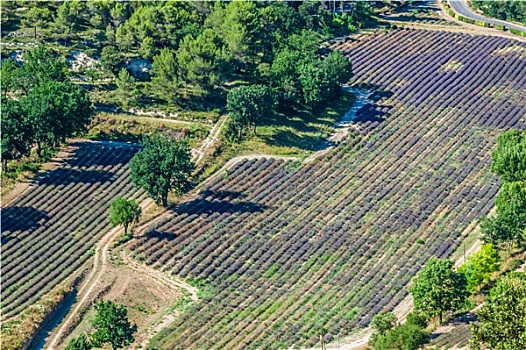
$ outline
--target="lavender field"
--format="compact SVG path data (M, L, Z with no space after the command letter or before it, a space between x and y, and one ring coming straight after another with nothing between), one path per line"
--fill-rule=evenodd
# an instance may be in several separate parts
M476 36L440 31L396 30L388 33L353 37L331 44L330 49L343 51L352 60L355 85L372 91L371 102L362 108L353 123L352 136L328 154L308 164L265 158L242 161L207 183L197 197L187 198L174 209L170 217L162 220L128 245L137 260L203 285L206 295L159 335L152 345L166 349L269 349L315 345L321 332L344 335L359 327L367 326L372 316L380 311L392 310L407 294L407 284L431 256L448 257L457 248L476 220L490 211L499 183L496 176L488 171L496 135L511 128L525 128L526 44L502 37Z

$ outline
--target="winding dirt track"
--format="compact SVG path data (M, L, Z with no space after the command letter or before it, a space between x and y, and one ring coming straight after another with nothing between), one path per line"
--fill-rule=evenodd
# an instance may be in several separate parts
M94 261L93 267L82 286L78 291L78 295L80 299L60 327L50 335L50 339L47 343L46 349L55 349L60 343L64 337L64 334L79 312L89 299L91 294L106 271L109 260L109 252L110 244L121 234L122 228L117 227L105 235L98 243L95 250ZM138 263L134 262L125 255L122 257L130 267L137 271L143 272L160 282L177 288L186 290L190 295L192 300L197 300L197 289L181 281L169 278L162 272ZM212 148L218 140L221 129L226 120L226 115L223 115L214 126L200 148L196 150L193 156L195 162L198 163L203 159L208 150ZM165 315L161 323L150 329L146 338L141 345L144 349L147 344L147 341L163 327L170 323L176 315ZM143 212L151 208L154 204L153 200L147 199L140 204ZM159 118L137 117L146 120L154 119L159 122ZM180 121L172 120L162 120L176 123L180 123Z
M177 290L183 290L187 292L190 298L194 302L198 300L198 289L178 279L174 276L169 276L165 273L145 265L136 262L127 255L122 249L120 255L123 260L126 264L126 266L140 273L143 273L159 283ZM149 342L157 333L174 321L178 314L177 310L170 312L161 313L162 317L161 320L156 324L151 325L147 330L139 344L139 349L146 349Z
M95 250L94 262L92 270L87 277L85 282L79 290L77 296L81 296L74 309L68 315L66 319L54 334L53 338L49 342L48 349L53 349L61 342L64 333L80 310L83 305L87 302L91 294L106 270L109 262L109 253L110 244L121 234L122 228L119 226L108 232L98 243ZM143 211L145 211L155 204L152 199L147 199L140 204Z
M218 139L222 128L227 119L227 115L222 115L214 126L210 131L207 137L193 155L195 159L195 163L198 164L202 161L207 152L214 146Z

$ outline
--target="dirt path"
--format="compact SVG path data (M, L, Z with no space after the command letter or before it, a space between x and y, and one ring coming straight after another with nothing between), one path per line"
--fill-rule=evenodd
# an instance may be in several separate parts
M109 263L109 249L111 244L121 233L122 228L117 227L106 234L98 243L95 250L94 261L93 267L82 286L78 292L79 301L77 302L75 307L69 314L58 330L52 332L50 340L47 346L48 349L54 349L64 338L64 334L73 320L88 300L106 270ZM125 256L122 257L130 267L137 271L145 273L161 283L171 286L175 288L185 290L190 296L193 301L197 300L197 289L182 281L167 277L164 273L147 266L137 263ZM195 152L194 157L197 162L201 161L206 153L217 141L222 127L226 120L226 116L222 116L213 128L199 149ZM175 318L175 315L165 315L163 319L160 323L149 330L147 335L141 346L145 348L147 341ZM175 120L144 117L133 117L140 119L179 123L180 121ZM146 199L141 205L143 212L155 204L151 199ZM133 144L111 142L104 142L96 141L99 143L120 146L137 146ZM190 124L190 122L183 122Z
M193 302L198 301L198 290L194 287L174 276L170 276L160 271L145 265L136 262L128 256L124 250L121 250L120 255L124 263L129 267L137 272L142 273L153 279L159 283L174 289L186 291ZM148 344L153 337L175 320L178 314L177 310L170 312L169 308L159 315L163 315L160 321L150 326L146 332L142 337L139 346L140 349L146 349Z
M121 251L120 255L124 262L130 267L136 271L143 273L151 277L157 281L164 284L178 289L182 289L186 291L190 296L193 301L198 301L198 289L183 281L179 279L174 276L170 276L158 270L146 265L138 263L132 259L123 251Z
M197 149L193 155L195 159L195 163L198 164L202 161L204 157L207 153L214 145L217 141L219 137L220 132L227 119L227 114L222 115L212 129L210 130L209 134L202 143L200 147Z
M129 117L140 121L146 121L164 123L182 124L187 125L192 125L197 123L199 122L193 122L181 120L174 119L164 118L147 117L138 115L134 115Z
M91 294L97 285L101 277L104 273L109 263L109 253L110 244L121 234L122 228L119 226L108 232L97 244L95 251L93 268L87 277L85 282L79 290L77 295L80 299L76 304L75 308L71 311L66 319L54 334L53 338L48 342L47 349L54 349L61 342L64 333L78 313L83 305L87 302ZM153 200L147 199L140 204L143 211L145 211L154 204Z

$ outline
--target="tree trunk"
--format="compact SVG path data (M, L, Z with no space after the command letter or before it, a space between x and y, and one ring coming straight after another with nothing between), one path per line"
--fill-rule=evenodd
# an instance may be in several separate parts
M128 228L128 224L124 224L124 234L127 235Z
M162 205L163 207L167 207L168 206L167 195L163 195L162 198Z
M41 146L41 142L37 142L37 154L40 159L41 157L41 153L42 149Z

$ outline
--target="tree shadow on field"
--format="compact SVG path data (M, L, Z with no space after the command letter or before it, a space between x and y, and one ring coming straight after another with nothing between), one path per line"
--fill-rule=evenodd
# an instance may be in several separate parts
M384 121L386 116L388 116L388 113L380 110L378 110L376 106L368 103L361 108L356 112L356 116L353 122L357 123L376 122L380 123Z
M213 190L206 190L199 193L199 198L204 199L208 197L212 197L214 200L218 200L227 198L232 199L236 199L245 198L247 194L235 191L227 191L223 190L219 191Z
M154 229L150 231L144 232L144 236L148 238L148 239L155 238L156 238L161 241L162 240L171 240L179 236L174 233L172 233L164 231L158 231Z
M17 237L11 235L17 231L31 231L35 230L48 220L49 220L49 217L45 211L39 210L32 207L24 206L12 206L1 209L1 223L2 227L1 238L1 243L4 244L13 239L17 239Z
M67 185L73 183L95 184L96 183L102 184L114 180L116 175L110 172L95 170L83 170L59 168L59 169L50 170L36 177L33 182L38 185Z
M186 202L177 204L171 207L171 210L176 214L186 214L190 215L195 214L208 214L217 213L221 214L226 213L256 213L261 212L268 208L268 206L253 202L239 200L247 196L243 193L231 191L222 191L204 190L196 199Z
M209 200L199 198L195 200L177 205L172 209L174 213L179 214L185 213L190 215L193 214L207 214L209 215L215 213L221 214L226 213L259 213L264 211L268 206L252 202L246 202L240 201L232 202L229 200Z
M128 163L135 154L135 153L141 149L135 144L128 144L124 142L115 142L111 141L79 142L74 142L70 145L77 148L68 158L64 159L63 163L72 167L80 167L87 168L93 166L114 166Z
M379 90L375 90L368 98L370 100L374 102L377 102L383 99L388 99L394 95L395 94L391 91L387 91L382 89L377 89Z

